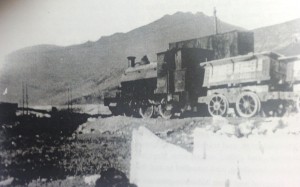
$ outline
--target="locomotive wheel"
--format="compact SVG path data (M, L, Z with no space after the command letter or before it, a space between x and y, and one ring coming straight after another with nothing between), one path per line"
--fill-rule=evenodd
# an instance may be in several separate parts
M126 117L132 117L133 115L133 111L132 113L131 109L126 109L125 111L124 109L123 115Z
M249 118L247 117L252 117L254 116L260 111L261 105L260 101L258 97L255 93L251 92L244 92L239 95L237 100L236 103L236 110L239 116Z
M227 113L229 105L228 101L225 96L218 94L214 94L216 95L213 95L209 103L208 104L208 110L211 116L225 116Z
M111 110L112 115L116 116L119 115L119 111L117 107L109 107L110 112Z
M128 104L124 104L122 107L122 114L127 117L132 117L133 115L132 102L134 101L130 100Z
M162 117L162 118L166 119L170 119L173 115L173 113L172 109L168 109L167 106L168 105L165 98L164 97L161 101L161 103L158 108L159 112L159 113Z
M145 119L151 118L153 114L154 110L154 109L153 105L149 105L151 106L144 106L140 107L139 112L140 116Z

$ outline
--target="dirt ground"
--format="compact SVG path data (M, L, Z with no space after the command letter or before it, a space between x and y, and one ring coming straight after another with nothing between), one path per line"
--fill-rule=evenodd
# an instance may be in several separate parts
M15 180L21 180L12 175L7 175L13 170L17 171L27 169L27 171L47 171L30 176L23 182L29 186L94 186L93 182L85 182L86 177L98 174L104 169L113 167L123 172L129 177L130 159L130 150L132 130L142 126L147 128L159 137L170 143L177 145L191 152L193 149L193 130L197 127L203 128L217 134L225 134L229 136L236 136L241 138L250 136L253 134L269 134L282 129L287 129L287 133L299 134L300 128L297 126L289 125L299 118L295 117L283 118L255 118L251 119L233 118L201 118L199 117L167 120L159 118L155 119L147 119L133 118L121 116L104 118L89 118L87 122L79 126L75 132L69 137L63 137L62 143L56 145L49 145L41 143L42 146L35 146L24 148L14 148L13 144L11 149L1 149L1 172L0 181L4 181L11 178ZM22 183L14 182L16 187ZM37 140L42 139L37 136Z

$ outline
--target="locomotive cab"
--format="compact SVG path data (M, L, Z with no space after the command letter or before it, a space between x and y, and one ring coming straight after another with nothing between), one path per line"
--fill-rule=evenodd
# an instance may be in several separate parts
M158 59L157 82L157 88L155 91L156 94L160 95L162 108L160 112L163 114L160 114L166 118L173 113L181 113L186 110L190 110L195 109L197 103L197 99L199 95L206 95L206 89L202 87L203 80L204 76L204 69L199 66L199 64L208 60L212 60L214 55L212 50L209 50L197 48L183 48L181 49L174 49L163 52L157 54Z

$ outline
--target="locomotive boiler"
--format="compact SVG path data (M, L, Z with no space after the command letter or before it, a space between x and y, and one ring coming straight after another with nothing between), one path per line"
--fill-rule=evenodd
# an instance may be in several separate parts
M135 62L136 57L131 56L127 58L128 60L128 67L123 73L120 81L120 85L115 93L106 93L104 99L104 105L109 107L113 115L120 115L133 116L140 115L143 117L151 117L154 111L153 106L149 102L153 100L155 96L154 92L156 88L157 72L157 62L150 62L146 55L142 58L141 62Z
M150 62L145 55L140 62L136 62L134 56L128 57L128 67L124 72L120 81L120 86L114 95L108 94L104 99L105 106L108 106L114 115L119 115L140 116L144 118L148 118L159 115L167 119L173 116L180 116L186 112L191 112L203 115L207 112L213 116L226 116L229 108L233 107L238 115L244 117L252 117L262 111L270 115L274 114L281 115L285 112L287 107L294 108L300 107L292 103L299 103L300 79L300 71L296 71L299 63L295 63L300 59L297 57L284 57L278 54L270 52L264 53L254 54L254 36L252 32L236 31L229 32L188 40L170 43L167 51L157 53L157 62ZM204 110L201 106L205 106Z

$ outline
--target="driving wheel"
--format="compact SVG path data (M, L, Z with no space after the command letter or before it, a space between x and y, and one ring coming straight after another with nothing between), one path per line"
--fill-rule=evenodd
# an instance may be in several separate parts
M139 112L140 116L145 119L151 118L153 114L154 110L154 109L153 105L146 105L148 106L144 106L140 107Z
M161 101L161 105L160 103L158 110L159 108L159 113L162 117L162 118L166 119L170 119L173 115L172 107L170 103L169 105L164 97Z

